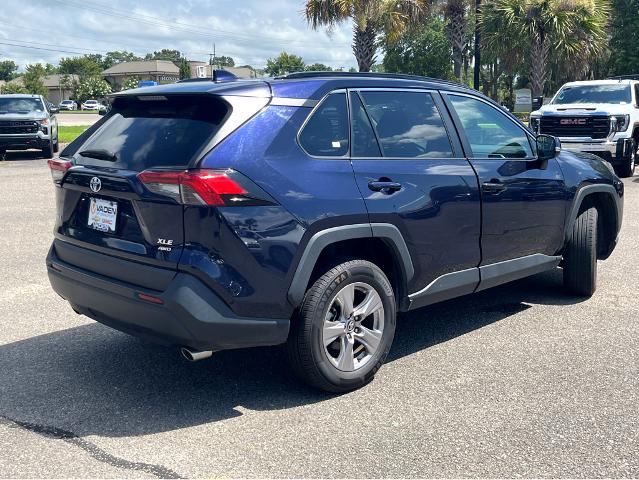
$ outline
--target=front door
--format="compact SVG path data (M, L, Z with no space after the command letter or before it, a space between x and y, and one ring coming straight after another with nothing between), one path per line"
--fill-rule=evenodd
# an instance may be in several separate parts
M482 266L538 254L553 256L560 250L564 242L565 203L566 191L563 175L557 160L540 161L537 157L535 139L513 119L487 101L470 95L447 93L444 98L460 130L460 136L469 159L478 175L482 199Z
M409 287L413 307L474 291L479 281L478 265L480 260L480 199L476 176L468 160L464 158L460 144L440 95L436 92L422 91L361 89L349 93L351 112L352 136L351 157L357 183L365 201L371 223L392 223L400 230L406 240L416 273Z

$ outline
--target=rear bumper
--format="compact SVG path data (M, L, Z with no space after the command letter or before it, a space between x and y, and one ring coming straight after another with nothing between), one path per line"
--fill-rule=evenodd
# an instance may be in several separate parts
M160 292L139 287L76 267L60 260L53 245L46 260L49 279L54 291L69 302L76 311L115 329L165 345L187 346L199 350L218 350L282 344L286 341L290 325L289 319L249 318L236 316L212 291L196 278L189 274L177 273L166 289ZM142 300L137 296L141 293L160 298L163 303L157 304Z

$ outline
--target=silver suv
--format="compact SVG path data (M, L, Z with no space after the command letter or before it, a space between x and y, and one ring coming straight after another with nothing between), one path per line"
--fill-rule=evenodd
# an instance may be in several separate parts
M46 158L51 158L58 149L58 126L56 116L58 109L48 103L41 95L19 94L11 94L9 95L0 95L0 157L4 155L7 150L16 150L37 149L41 150Z

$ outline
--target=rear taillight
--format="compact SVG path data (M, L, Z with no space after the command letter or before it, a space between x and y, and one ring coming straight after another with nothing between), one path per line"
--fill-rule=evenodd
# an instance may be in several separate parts
M63 178L66 173L74 164L70 161L65 160L58 158L48 159L48 165L50 169L53 181L57 184L60 184Z
M172 198L179 203L190 205L197 205L220 206L273 204L272 200L250 181L234 170L228 169L226 170L198 170L176 171L150 170L141 172L138 177L148 190L156 194Z

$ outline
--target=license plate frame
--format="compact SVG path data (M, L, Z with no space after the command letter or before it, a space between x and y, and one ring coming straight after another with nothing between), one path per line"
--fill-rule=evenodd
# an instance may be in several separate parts
M118 205L116 201L108 200L95 197L89 197L89 209L87 221L87 226L92 229L106 233L115 233L117 226L117 217Z

